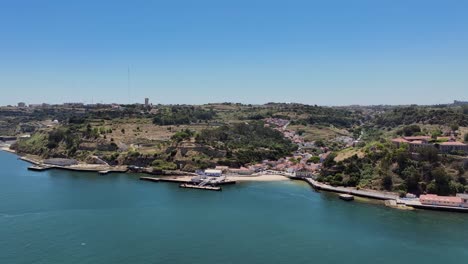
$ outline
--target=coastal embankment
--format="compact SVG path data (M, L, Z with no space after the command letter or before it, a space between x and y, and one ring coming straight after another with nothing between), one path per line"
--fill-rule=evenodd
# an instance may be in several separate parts
M413 208L420 209L442 211L461 212L468 213L468 208L431 205L423 204L417 199L401 199L397 194L393 193L370 190L359 190L354 188L342 187L336 187L321 183L311 178L306 178L273 174L249 176L227 175L225 182L221 185L229 184L233 184L237 182L265 182L278 181L299 180L307 183L314 189L318 191L323 191L344 194L348 194L359 197L384 201L388 201L388 206L392 208L403 209ZM113 166L94 164L79 164L67 166L52 165L44 163L44 160L27 156L21 156L18 158L34 165L29 168L32 170L41 171L51 169L57 169L82 172L98 172L102 174L113 173L124 173L129 171L127 166ZM158 178L154 177L142 177L141 180L159 182L190 183L194 175L181 175L183 176L162 177ZM16 154L16 152L5 147L0 149L6 152Z
M289 177L292 179L297 180L301 180L306 182L314 188L314 189L319 190L338 193L344 194L348 194L356 196L361 197L380 200L395 200L399 199L399 196L395 194L380 192L368 190L359 190L350 188L342 187L335 187L325 184L319 182L311 178Z
M45 161L29 157L20 157L18 158L34 165L30 169L38 171L52 169L57 169L73 171L88 172L95 172L118 173L123 173L128 171L127 166L110 166L106 165L84 164L79 164L67 166L54 165L43 163Z

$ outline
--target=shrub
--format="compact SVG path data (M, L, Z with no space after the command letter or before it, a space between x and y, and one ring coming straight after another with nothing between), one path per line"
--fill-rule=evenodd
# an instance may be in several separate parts
M309 164L310 163L319 163L320 161L320 157L316 156L314 156L308 159Z

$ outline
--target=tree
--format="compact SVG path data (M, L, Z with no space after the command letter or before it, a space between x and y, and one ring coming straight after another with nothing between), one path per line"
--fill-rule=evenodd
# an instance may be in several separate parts
M450 187L450 181L451 181L450 177L446 172L444 168L440 167L438 167L432 171L432 174L434 178L435 188L436 194L441 195L448 195L452 194L452 191Z
M397 132L397 134L407 136L412 136L418 133L421 133L421 128L417 125L409 125L411 126L406 126L402 129Z
M402 177L405 181L407 188L408 192L417 194L420 193L419 184L419 183L421 179L419 171L413 166L409 166L409 167L405 169L402 173Z
M468 115L468 106L466 105L464 106L463 107L463 114Z
M188 129L186 129L175 133L171 138L173 140L177 142L180 142L185 140L189 140L194 134L194 132Z
M316 140L315 142L315 146L320 147L325 147L325 144L323 140Z
M427 147L422 147L418 149L418 152L422 160L427 161L433 163L438 162L439 159L438 155L438 151L435 147L429 146L425 146Z
M392 190L393 184L393 180L391 175L387 174L383 177L382 181L382 185L385 190L390 191Z
M323 163L323 166L327 168L330 168L334 166L335 165L336 165L335 159L337 155L335 154L337 153L330 153L326 158Z
M308 161L308 162L317 164L318 163L320 162L320 157L316 156L311 157Z
M411 163L411 156L409 152L407 150L403 149L398 149L396 152L395 157L396 155L395 159L398 165L400 171L402 171L406 169Z
M467 142L468 142L468 134L467 132L464 136L464 141Z

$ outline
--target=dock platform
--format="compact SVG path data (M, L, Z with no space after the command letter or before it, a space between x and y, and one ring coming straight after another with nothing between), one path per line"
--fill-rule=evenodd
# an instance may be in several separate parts
M192 182L191 180L175 178L170 178L146 177L140 177L140 180L144 181L159 182L166 182L184 184L182 183L188 184L192 184ZM237 182L233 180L225 180L227 181L219 182L215 185L229 185L236 184Z
M179 185L180 188L199 189L201 190L218 191L222 191L222 188L218 186L206 186L208 185L203 186L191 184L185 183Z

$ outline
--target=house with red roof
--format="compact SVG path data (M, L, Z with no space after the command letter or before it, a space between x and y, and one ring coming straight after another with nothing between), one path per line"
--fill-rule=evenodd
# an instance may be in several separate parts
M421 195L419 199L422 205L428 205L441 206L454 207L462 207L463 205L463 199L460 197L456 196L441 196L430 194L426 194L428 195Z
M462 207L468 208L468 194L457 194L457 198L458 197L462 199Z
M440 143L438 146L440 153L443 153L448 154L456 151L461 152L468 153L468 145L461 142L442 142L444 143Z
M438 142L443 141L447 141L440 143L430 143L431 137L427 136L415 136L413 137L404 137L392 139L392 143L398 148L405 144L409 146L410 151L414 152L419 149L423 147L433 147L438 149L439 153L448 154L452 153L456 151L459 152L463 152L468 155L468 145L461 142L457 142L453 137L438 137L437 140Z

